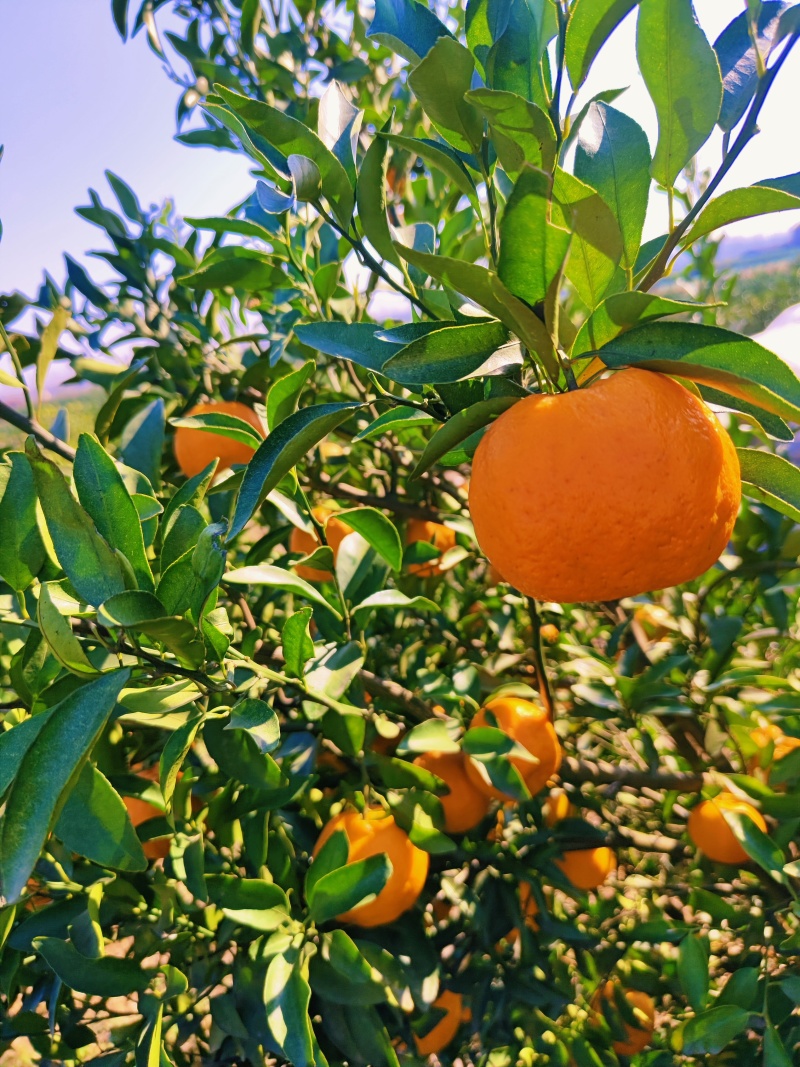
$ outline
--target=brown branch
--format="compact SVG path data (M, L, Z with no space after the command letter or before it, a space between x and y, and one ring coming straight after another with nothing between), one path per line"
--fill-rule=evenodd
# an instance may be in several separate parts
M7 404L0 402L0 418L27 434L35 437L43 447L57 454L70 462L74 461L76 453L72 447L62 441L34 420L30 419Z
M642 770L622 765L618 766L605 761L590 762L565 756L559 775L563 781L578 784L586 782L596 785L617 785L621 787L641 788L648 787L663 790L674 790L682 792L696 792L719 777L715 774L707 772L673 772Z
M382 697L392 701L405 710L412 717L418 721L424 721L434 717L433 708L412 692L396 682L386 679L382 679L371 672L363 669L359 673L359 677L363 683L366 691L373 697Z
M396 494L376 495L355 487L336 482L329 476L323 473L313 479L315 486L330 494L353 502L386 510L407 518L417 518L440 523L443 517L439 511L406 499L402 496Z

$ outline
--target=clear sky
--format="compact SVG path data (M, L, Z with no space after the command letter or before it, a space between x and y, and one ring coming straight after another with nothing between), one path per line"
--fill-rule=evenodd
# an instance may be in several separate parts
M176 90L141 34L131 43L122 44L111 21L109 0L0 0L0 32L4 45L0 69L0 138L7 150L0 168L0 213L5 231L0 248L0 292L16 287L32 293L45 267L61 280L64 250L76 256L97 245L100 231L73 214L74 206L86 202L86 191L91 185L106 197L105 168L111 168L134 187L143 203L159 202L169 195L184 215L208 215L224 212L252 188L245 160L230 153L186 147L174 141ZM762 112L762 133L727 179L727 188L800 170L796 109L800 96L800 48L782 70L776 92ZM656 132L653 108L634 67L634 20L629 17L601 54L586 89L631 86L616 104L642 123L654 144ZM697 15L712 38L741 10L743 0L696 0ZM794 212L736 226L734 233L774 232L799 224L800 216ZM664 231L663 206L656 204L648 226L651 235ZM718 163L719 139L714 137L703 153L704 164ZM104 265L95 260L96 275L102 278Z

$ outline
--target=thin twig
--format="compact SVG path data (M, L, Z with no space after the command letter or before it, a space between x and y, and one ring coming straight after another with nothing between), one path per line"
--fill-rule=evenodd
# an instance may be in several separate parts
M17 411L12 407L0 401L0 418L24 432L35 437L45 448L57 454L70 462L74 461L76 453L72 447L62 441L43 427L33 418L29 418Z

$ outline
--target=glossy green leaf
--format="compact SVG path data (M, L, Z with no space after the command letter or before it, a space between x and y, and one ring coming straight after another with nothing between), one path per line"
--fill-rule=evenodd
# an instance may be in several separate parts
M349 360L367 369L379 372L388 358L397 352L397 346L382 340L378 336L380 330L374 325L363 323L324 322L304 323L293 328L302 343L324 354Z
M45 551L39 531L36 516L36 491L31 467L24 453L11 451L6 453L0 468L0 528L4 532L0 542L0 577L15 591L25 591L39 573L45 561Z
M237 923L266 931L274 930L289 918L289 904L284 890L275 883L260 879L221 874L205 876L210 901L221 908L227 917Z
M383 367L383 373L392 380L408 386L457 381L474 373L509 339L506 329L499 321L458 326L446 326L439 330L429 333L401 349L398 353L390 358Z
M548 43L556 34L558 25L555 3L551 0L506 0L507 12L504 28L487 53L485 61L486 83L493 89L512 92L546 109L551 90L545 71L545 52Z
M299 368L281 378L271 386L267 395L266 404L267 423L269 430L273 429L297 410L300 396L303 388L315 369L314 361L308 361ZM261 443L260 437L255 446Z
M387 198L386 193L389 143L385 136L376 135L370 143L359 170L356 191L356 198L359 222L363 233L381 257L399 267L400 261L393 240L387 216ZM392 122L391 117L382 128L380 133L390 134Z
M410 597L396 589L385 589L372 594L359 603L354 609L355 613L385 609L395 609L425 611L437 611L438 607L434 602L423 596ZM430 558L438 558L437 555Z
M97 606L109 597L124 590L126 585L122 568L113 550L97 531L89 515L75 500L60 469L40 453L33 439L29 438L26 444L26 454L32 468L37 492L57 557L66 574L76 591L87 603Z
M174 426L200 430L215 434L248 446L254 449L259 446L263 438L248 422L235 416L219 412L212 412L196 415L170 418L170 424Z
M678 954L677 969L678 978L685 996L693 1010L697 1013L701 1012L706 1005L709 989L709 958L708 937L689 933L681 943Z
M394 571L399 571L402 565L403 548L400 536L393 522L375 507L359 507L338 512L337 516L361 535L389 565Z
M290 154L287 158L287 166L292 179L292 185L295 199L301 203L313 203L318 201L322 192L322 182L319 168L314 161L306 156L298 154Z
M356 183L356 151L363 113L356 108L345 95L337 82L332 80L319 100L318 115L318 134L321 141L341 163L353 187Z
M751 1013L733 1005L721 1005L712 1008L688 1021L683 1029L682 1036L682 1052L686 1055L718 1054L746 1028Z
M449 145L428 139L420 139L393 133L378 134L394 147L409 152L425 161L428 165L437 169L447 176L460 191L466 195L477 209L478 199L475 183L458 155Z
M583 83L598 53L612 32L636 5L639 0L577 0L572 9L567 31L565 49L565 60L573 90L577 90Z
M276 287L287 284L287 277L265 252L237 245L229 245L217 249L192 273L182 278L182 284L190 288L209 290L231 288L250 292L269 291Z
M478 109L488 121L490 137L504 170L513 179L518 177L525 163L549 172L553 169L556 153L556 136L550 117L542 108L514 93L479 88L471 90L466 94L466 99Z
M656 150L651 169L652 176L662 186L671 187L681 171L707 140L719 117L722 100L722 84L720 70L716 55L697 21L691 0L641 0L637 32L637 56L644 81L656 109L659 130Z
M70 791L53 829L56 837L69 849L101 866L119 870L142 871L147 868L147 860L122 798L98 769L87 761Z
M531 306L544 300L551 283L561 270L570 245L570 235L567 230L551 224L551 178L542 171L526 167L515 184L505 209L500 228L500 252L498 274L503 284L516 296Z
M26 753L41 730L50 717L52 711L45 711L34 716L23 720L12 727L0 733L0 798L5 793L13 780Z
M471 89L475 65L474 58L468 49L450 36L442 36L408 77L409 86L443 138L459 151L474 152L479 148L483 133L483 120L477 109L464 96Z
M277 954L272 959L267 970L264 988L264 998L267 1020L272 1036L288 1061L295 1067L315 1067L315 1041L308 1013L311 991L299 960L295 958L290 961L284 954Z
M94 437L88 434L80 434L73 470L76 489L81 504L93 521L96 528L112 549L118 549L130 564L141 589L152 591L154 587L153 577L146 554L141 525L135 505L113 460Z
M612 295L605 299L586 320L579 331L572 349L573 357L596 351L622 333L648 321L673 315L690 313L714 305L700 304L689 301L680 301L650 293L635 290Z
M159 764L159 779L161 792L168 810L170 809L180 770L185 759L192 746L197 732L203 721L203 716L198 714L189 718L171 733L161 753Z
M384 887L392 871L392 865L387 855L381 854L340 867L320 877L313 885L308 899L309 913L312 920L320 925L360 905L374 900Z
M709 202L701 212L681 241L682 245L687 245L708 233L742 219L789 210L796 210L800 208L800 197L778 189L765 186L756 185L749 187L727 191Z
M763 1067L793 1067L793 1058L783 1041L775 1025L768 1025L764 1033L763 1046L764 1052Z
M311 897L317 884L324 876L346 865L349 853L349 845L347 836L343 830L339 829L332 833L319 851L314 857L306 874L304 886L304 892L307 900Z
M417 463L410 477L414 478L418 477L432 466L443 456L516 403L519 397L495 397L475 404L460 411L452 417L434 433Z
M565 273L588 308L593 309L601 302L614 278L623 254L623 240L618 223L612 212L600 195L590 186L558 167L554 178L552 223L572 232L572 241Z
M11 903L20 896L35 865L67 788L106 722L123 687L130 677L129 669L109 673L77 689L56 706L26 752L9 792L0 837L0 871L4 895Z
M564 140L561 151L561 158L565 158L570 149L577 139L583 124L593 105L600 103L611 103L626 91L626 87L601 91L587 101L576 115L571 119L568 132Z
M398 406L382 414L354 437L354 442L371 440L375 437L379 437L386 433L400 433L404 430L422 428L427 426L439 424L437 419L421 410L408 407Z
M608 367L642 366L723 390L783 418L800 421L800 381L791 369L774 354L753 340L720 328L690 323L650 322L624 333L600 348L599 356Z
M782 419L742 399L706 385L701 384L697 386L703 399L709 404L717 405L743 414L747 420L756 430L760 429L765 436L782 441L791 441L794 435L789 425Z
M766 179L759 182L757 187L764 187L781 190L790 194L796 197L800 197L800 172L782 176L772 179Z
M723 98L718 124L723 131L730 131L737 125L743 116L756 90L758 79L756 51L750 32L750 19L748 11L741 11L723 30L713 44L720 65L723 89ZM766 61L777 32L781 14L787 7L786 3L767 0L759 5L756 36L761 57Z
M281 642L285 664L285 671L290 677L303 678L305 665L308 660L314 655L314 645L308 628L312 617L312 608L304 608L289 616L283 626L281 634Z
M422 0L376 0L374 17L366 35L412 63L416 63L426 56L439 38L449 35L449 31Z
M269 751L275 748L280 742L280 729L278 717L273 708L264 701L256 698L245 698L232 708L230 722L224 729L244 729L259 742L259 747L264 751Z
M145 359L133 360L125 372L120 375L110 390L109 395L95 416L94 430L96 435L102 442L106 440L126 391L132 384L146 363Z
M42 634L56 659L71 672L81 677L95 677L99 672L88 659L68 620L62 614L52 599L51 589L55 583L45 583L40 587L37 610L37 619Z
M54 937L42 937L35 940L34 947L67 987L90 996L111 997L120 997L143 992L149 985L155 972L143 970L137 961L113 956L91 959L80 954L72 944Z
M248 566L231 571L224 575L224 582L242 585L263 585L286 590L325 607L339 618L339 613L316 588L297 576L292 572L273 565L262 564L254 566Z
M255 511L261 499L267 496L312 448L363 406L359 403L347 402L318 405L305 408L289 416L265 439L247 466L237 498L229 536L229 540L241 532Z
M764 503L797 522L800 522L800 470L789 461L772 453L751 449L741 448L736 450L739 457L744 492L749 496Z
M133 416L126 425L121 436L120 447L120 457L126 465L144 474L152 486L159 488L161 479L161 464L164 446L165 426L165 405L162 397L158 397Z
M574 170L575 176L596 190L612 212L619 226L623 241L622 265L630 270L634 267L639 249L648 204L650 187L650 152L647 136L636 122L623 113L602 102L592 103L582 125L575 157Z

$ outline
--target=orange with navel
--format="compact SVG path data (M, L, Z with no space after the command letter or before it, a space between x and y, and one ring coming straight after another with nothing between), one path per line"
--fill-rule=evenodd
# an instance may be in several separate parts
M689 836L694 845L712 861L727 864L743 864L749 862L749 857L725 817L725 812L731 812L750 818L755 825L765 833L767 829L763 816L754 806L728 792L723 792L709 800L704 800L693 808L689 816L687 827Z
M376 807L360 812L353 810L343 812L333 817L324 827L312 852L315 857L329 838L337 831L343 831L348 841L348 862L352 863L385 853L391 862L392 870L383 888L373 900L360 904L336 917L340 922L369 927L390 923L414 906L424 888L429 866L429 855L414 845L404 830L397 826L393 817L381 808Z
M449 833L465 833L478 825L487 814L490 801L484 792L477 788L467 772L468 758L465 754L460 752L431 752L422 754L414 760L414 764L430 772L443 780L449 788L449 793L438 796L444 812L444 828Z
M650 1044L655 1025L655 1005L653 1000L647 993L627 988L624 992L624 997L636 1017L636 1025L632 1025L622 1018L618 1018L618 1022L625 1032L625 1038L613 1041L612 1048L618 1055L631 1057L638 1054ZM609 979L599 987L592 998L591 1007L596 1016L602 1016L604 1004L610 1006L611 1012L619 1016L619 1012L615 1005L615 982Z
M742 495L739 462L732 440L710 409L679 383L661 373L630 368L566 394L528 396L503 413L487 430L474 454L469 505L477 539L488 560L523 594L545 601L568 602L608 601L679 584L699 576L716 562L730 538Z
M352 528L336 516L332 509L323 504L312 509L312 513L317 521L324 527L326 540L333 553L335 562L338 555L339 547L346 536L352 532ZM289 544L289 551L307 557L322 544L315 530L313 533L295 527L292 531ZM300 564L294 566L295 573L301 578L310 582L321 582L331 580L333 576L330 571Z
M173 442L174 453L179 467L188 478L199 473L215 459L219 459L218 471L249 462L255 451L254 447L210 431L185 427L176 427ZM196 405L186 412L187 416L214 414L225 414L237 417L250 425L263 437L264 433L263 425L254 411L241 402L233 401L212 401Z
M419 542L428 542L436 548L441 556L456 545L456 535L454 530L442 524L426 520L413 519L408 522L406 532L406 544L410 545ZM433 559L428 561L412 564L408 567L409 573L422 577L432 577L442 573L439 560Z
M509 737L528 751L535 760L529 760L521 756L511 755L508 760L519 772L531 795L537 794L558 770L561 764L562 753L559 741L545 709L532 701L513 696L495 698L477 712L472 721L471 728L491 727L495 725ZM467 762L467 773L478 789L491 799L506 801L510 797L491 785L486 770L475 759Z

